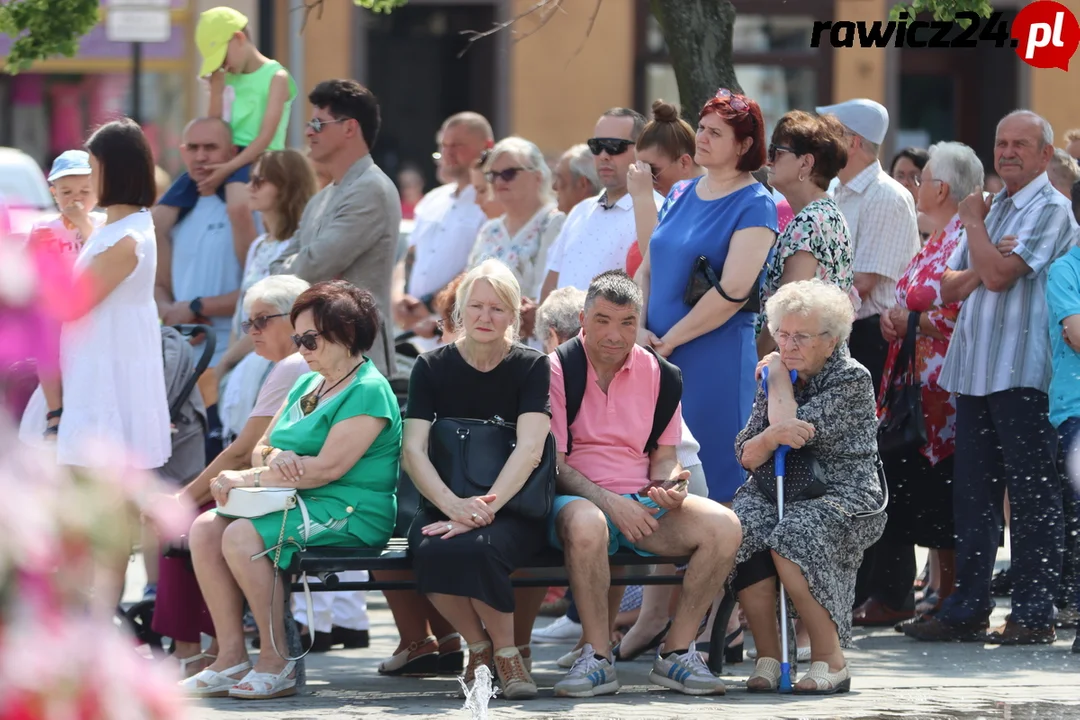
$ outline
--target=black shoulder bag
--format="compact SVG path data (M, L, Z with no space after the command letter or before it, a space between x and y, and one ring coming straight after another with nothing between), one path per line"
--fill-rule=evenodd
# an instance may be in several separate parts
M683 301L692 308L710 289L715 288L724 299L735 304L746 303L738 310L742 312L751 312L757 315L761 310L761 277L757 277L749 295L742 299L730 297L723 289L716 274L708 260L705 256L700 256L693 262L689 281L684 292Z
M903 453L917 450L927 443L927 436L924 415L921 402L921 385L916 366L916 344L920 312L909 312L907 332L880 403L887 411L878 428L878 442L879 452L884 455Z
M784 492L786 501L795 501L813 499L823 496L828 491L823 479L823 472L811 448L805 447L788 451L785 458ZM775 457L775 452L768 461L753 471L753 476L759 490L774 503L777 503Z
M438 418L431 426L428 443L429 458L442 480L455 495L462 498L487 495L517 445L516 425L497 416L488 420L460 418ZM556 451L554 437L548 433L541 460L520 490L501 509L528 519L543 519L550 513L554 500L556 471ZM425 500L425 506L430 508L431 504Z

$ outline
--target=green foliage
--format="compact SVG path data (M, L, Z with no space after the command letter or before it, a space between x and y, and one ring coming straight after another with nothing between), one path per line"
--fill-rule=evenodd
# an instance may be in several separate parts
M389 13L394 9L406 5L408 0L352 0L356 6L363 7L373 12L384 12Z
M894 6L890 13L890 19L898 21L900 12L907 12L912 17L921 12L930 13L936 20L945 21L953 21L959 12L972 12L984 18L989 17L993 9L990 0L913 0L909 3L900 3ZM966 27L968 21L961 19L960 23Z
M99 20L98 0L9 0L0 7L0 32L15 38L3 69L13 74L26 69L35 61L54 55L73 56L77 51L79 38L89 32Z

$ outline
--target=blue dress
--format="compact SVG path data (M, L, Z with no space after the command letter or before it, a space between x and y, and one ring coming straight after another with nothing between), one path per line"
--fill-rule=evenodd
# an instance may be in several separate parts
M682 410L686 424L701 446L699 454L708 483L710 498L718 502L730 502L745 479L745 472L735 458L734 439L748 421L755 394L754 372L757 361L753 312L739 311L722 326L675 349L669 359L682 370L684 382ZM704 202L695 191L700 178L675 184L660 212L659 222L650 240L651 275L646 326L660 338L692 309L682 300L694 262L700 256L706 256L719 277L728 254L731 237L738 230L763 226L777 233L777 211L773 198L759 182L718 199Z

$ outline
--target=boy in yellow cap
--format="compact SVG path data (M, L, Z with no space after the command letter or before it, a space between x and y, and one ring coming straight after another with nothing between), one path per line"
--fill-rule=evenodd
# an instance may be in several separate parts
M230 7L215 7L202 13L195 31L195 41L202 58L200 77L209 78L210 92L209 116L225 119L231 127L237 153L231 160L216 167L208 177L197 183L186 173L177 178L152 212L157 233L168 235L180 217L195 205L199 196L215 192L225 200L237 248L248 248L255 238L256 228L248 203L247 185L252 164L264 151L284 149L290 108L298 91L293 79L280 63L263 55L254 44L247 30L248 17Z

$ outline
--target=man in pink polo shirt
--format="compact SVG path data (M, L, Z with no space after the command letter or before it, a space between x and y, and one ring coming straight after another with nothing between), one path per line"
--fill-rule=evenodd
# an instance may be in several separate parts
M724 686L693 647L700 623L729 573L742 538L738 520L731 510L704 498L687 495L685 481L690 475L677 462L676 447L681 437L681 411L677 409L652 452L646 453L661 385L660 363L650 351L635 345L643 301L640 289L625 272L618 270L601 273L590 283L583 312L581 337L587 358L585 391L576 417L568 430L563 368L556 353L551 353L551 427L559 452L557 492L549 527L551 544L564 550L571 588L582 621L584 648L568 675L554 687L557 697L589 697L617 692L619 687L610 646L609 602L610 572L607 556L627 547L642 555L686 555L691 557L674 619L649 677L655 683L687 694L723 694Z

